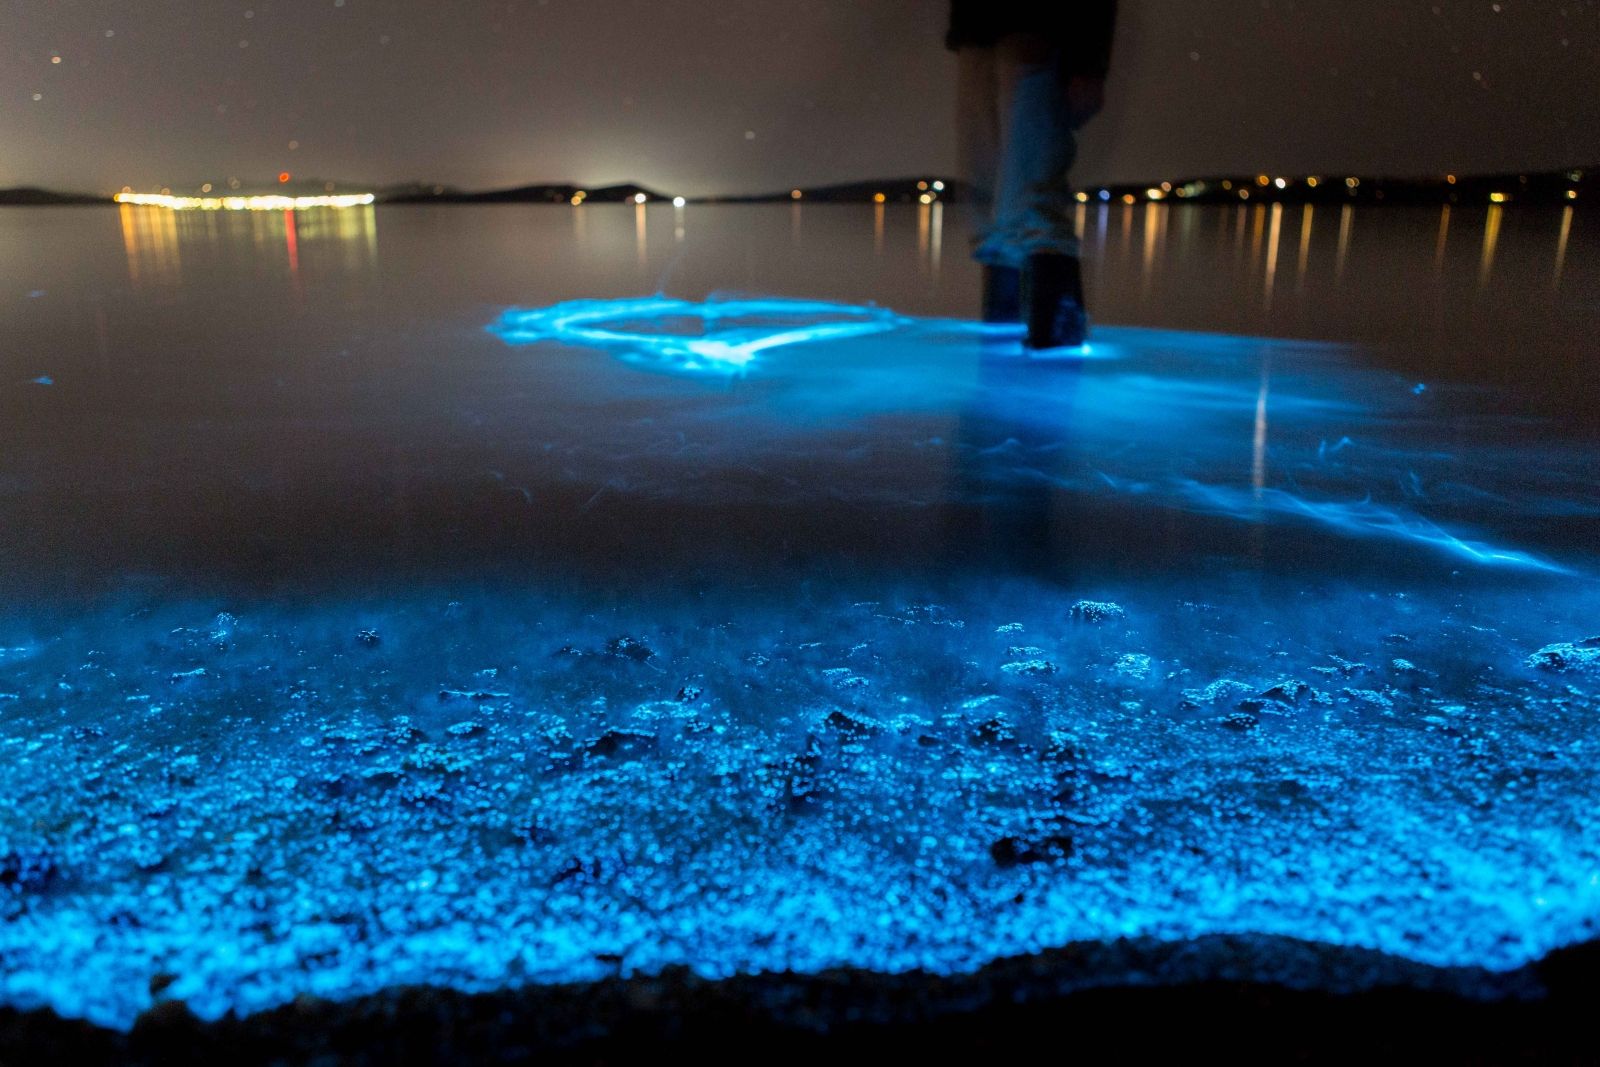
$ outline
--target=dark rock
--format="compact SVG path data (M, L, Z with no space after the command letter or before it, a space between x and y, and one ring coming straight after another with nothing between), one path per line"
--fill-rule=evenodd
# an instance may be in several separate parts
M688 703L699 699L703 692L702 688L696 685L688 684L680 688L675 697L675 700L681 703Z
M635 754L640 750L654 747L656 743L656 736L648 732L623 728L610 728L600 735L585 742L584 749L590 756L608 757L624 753Z
M358 643L365 647L374 648L381 644L381 638L378 632L373 629L362 629L357 631L355 638Z
M638 639L626 635L613 638L606 643L606 654L614 657L628 659L637 662L644 662L656 656L654 650Z
M1016 733L1014 727L1004 716L996 715L979 724L974 733L974 738L978 743L993 744L1001 744L1015 741Z
M16 893L27 892L39 892L48 888L58 877L59 871L53 856L42 848L22 848L11 850L0 856L0 890Z
M785 802L792 811L804 807L816 799L819 791L818 775L823 759L822 749L814 735L808 735L803 753L787 757L779 766L783 778Z
M1258 726L1260 721L1258 716L1248 711L1239 710L1229 713L1221 719L1222 724L1230 728L1243 731L1252 730Z
M883 728L881 724L866 716L850 713L840 709L833 709L822 721L821 726L851 736L869 736L880 732Z
M1070 836L1062 834L1048 834L1032 840L1012 835L1001 837L989 846L990 856L998 867L1005 868L1051 860L1068 858L1072 854L1073 842Z
M1297 706L1302 698L1310 694L1312 690L1308 684L1300 681L1291 679L1279 683L1263 691L1260 695L1261 699L1288 706Z

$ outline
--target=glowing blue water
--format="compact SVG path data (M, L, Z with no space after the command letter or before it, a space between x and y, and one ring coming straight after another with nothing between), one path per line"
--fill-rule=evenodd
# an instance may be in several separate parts
M10 610L0 625L0 787L11 800L0 841L0 999L124 1026L156 997L181 997L204 1016L424 981L475 989L689 966L704 974L842 966L951 972L1072 940L1250 931L1385 951L1431 964L1510 968L1594 933L1600 917L1600 812L1590 799L1600 754L1594 529L1600 503L1581 444L1460 413L1458 387L1365 369L1349 347L1106 326L1090 358L1036 365L970 324L833 303L646 299L522 309L450 333L433 391L337 390L359 353L300 390L292 414L315 447L253 419L276 385L236 402L225 387L161 449L95 449L96 464L65 465L30 439L3 471L19 518ZM21 596L38 568L66 568L74 551L117 559L118 580L81 598ZM70 367L43 397L66 404L85 387ZM65 449L47 408L17 418ZM185 401L217 372L170 386ZM168 480L173 450L193 464Z

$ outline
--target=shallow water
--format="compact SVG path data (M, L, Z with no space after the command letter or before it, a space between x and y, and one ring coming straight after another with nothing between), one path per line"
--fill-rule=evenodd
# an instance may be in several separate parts
M0 211L1 786L14 801L0 823L0 996L122 1026L155 998L181 997L204 1015L419 981L478 988L689 965L704 973L838 966L952 971L1075 939L1247 930L1379 949L1428 963L1508 968L1593 933L1600 914L1600 823L1588 787L1600 762L1595 440L1596 232L1578 210L1095 207L1081 217L1098 330L1087 358L1033 363L970 322L977 276L943 207L390 208L245 217L121 209Z

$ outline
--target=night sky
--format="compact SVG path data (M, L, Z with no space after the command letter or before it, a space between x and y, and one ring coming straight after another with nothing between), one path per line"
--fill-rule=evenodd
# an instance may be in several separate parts
M942 49L943 0L0 0L0 186L31 184L96 191L192 186L233 177L262 186L280 171L361 186L417 179L477 188L569 179L591 185L632 179L670 193L719 194L878 176L948 173L953 161L953 58ZM1418 174L1547 168L1600 163L1600 2L1581 0L1124 0L1107 112L1086 135L1078 176L1089 182L1225 172Z

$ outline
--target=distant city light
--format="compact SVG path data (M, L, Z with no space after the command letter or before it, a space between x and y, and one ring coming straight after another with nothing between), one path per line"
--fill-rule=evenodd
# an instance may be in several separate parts
M919 202L925 205L929 204L934 200L933 196L929 193L925 192L919 195Z
M1162 200L1166 194L1161 188L1152 187L1145 190L1145 194L1147 198L1153 201Z
M673 198L672 203L675 208L683 208L686 204L686 198L680 195Z
M58 65L62 63L62 57L59 55L53 55L51 58L51 64Z
M886 202L886 195L881 192L876 192L873 197L873 202L880 204Z
M1489 200L1493 203L1497 204L1506 202L1510 199L1507 193L1502 192L1497 191L1489 193Z
M212 184L208 182L201 185L201 193L210 193L213 188Z
M1233 187L1231 180L1224 179L1221 183L1222 188L1225 190L1231 191Z
M918 191L926 191L929 187L929 183L925 180L920 180L917 184Z
M1111 198L1111 192L1107 189L1101 189L1098 194L1099 199L1102 201L1109 201Z
M1238 191L1240 198L1245 200L1249 199L1250 193L1249 189L1245 188L1240 188Z
M1358 178L1352 176L1345 179L1345 183L1348 188L1353 189L1359 186L1360 182Z
M187 197L164 194L144 194L124 191L115 195L113 199L120 204L161 207L177 210L246 210L269 211L298 210L319 207L342 208L370 205L375 202L375 195L370 193L332 196L300 196L264 195L244 197Z
M1288 184L1287 180L1281 177L1275 179L1273 184L1279 189L1281 190L1286 188Z
M1266 174L1261 174L1256 177L1256 184L1260 186L1264 187L1270 184L1271 180L1270 176Z
M1320 178L1316 176L1309 176L1306 180L1308 187L1315 188L1320 184Z
M1122 199L1125 204L1132 204L1136 202L1136 198L1132 193L1122 195Z
M1078 191L1075 195L1076 200L1081 203L1086 202L1089 198L1089 194L1083 191Z
M1565 198L1569 200L1576 200L1578 195L1576 190L1570 189L1565 192Z
M640 192L634 195L632 199L635 204L643 204L647 201L646 193Z
M803 198L803 192L800 188L791 189L790 196L791 200L799 200Z
M291 173L286 171L280 173L277 180L281 184L288 183L291 179Z
M945 188L945 183L941 180L935 180L932 184L933 191L943 191Z
M1446 182L1451 185L1456 184L1457 179L1454 174L1447 174L1445 178Z

